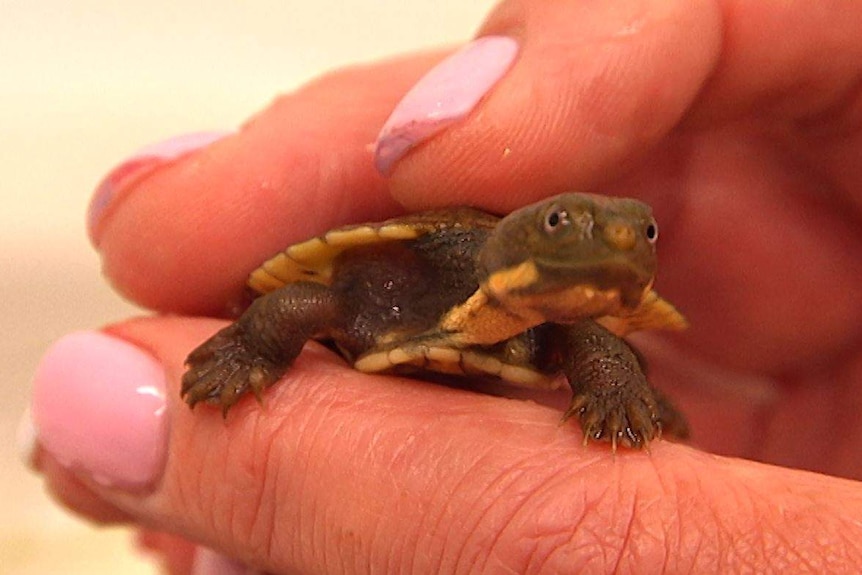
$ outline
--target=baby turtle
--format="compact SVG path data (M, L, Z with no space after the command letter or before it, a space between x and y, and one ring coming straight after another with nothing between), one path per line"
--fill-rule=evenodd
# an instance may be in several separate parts
M640 448L664 431L683 437L688 433L685 419L646 379L639 355L621 337L636 329L684 329L686 319L652 290L656 269L657 226L649 207L637 200L568 193L520 209L503 218L468 208L444 209L400 217L383 222L343 227L285 249L251 274L247 284L259 296L241 316L190 353L181 391L189 406L202 401L228 409L248 390L257 395L282 377L309 338L330 341L356 369L365 372L430 372L498 377L514 385L537 389L556 389L566 379L574 395L563 419L578 415L586 441L591 438Z

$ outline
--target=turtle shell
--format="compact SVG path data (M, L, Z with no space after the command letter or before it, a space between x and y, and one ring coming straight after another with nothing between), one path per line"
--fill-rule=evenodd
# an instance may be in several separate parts
M495 227L500 218L468 208L457 208L395 218L383 222L344 226L289 247L268 260L251 273L247 282L250 288L261 296L291 283L302 281L331 285L334 260L346 250L386 242L410 241L430 233L449 229L481 227L489 230ZM556 389L560 384L559 378L550 377L523 360L515 360L502 350L495 347L470 347L466 349L456 345L446 336L445 315L441 320L442 332L432 341L393 340L353 359L354 367L360 371L367 372L415 370L468 375L484 374L494 376L519 386L543 389ZM655 291L649 290L638 308L619 315L598 317L596 321L615 334L621 336L642 329L684 329L687 325L685 318L670 304L658 296ZM468 308L476 305L473 300L485 301L479 290L469 300L456 307ZM596 292L586 286L585 292Z
M293 282L309 281L331 285L333 263L337 256L348 249L385 242L413 240L425 234L449 228L464 228L479 227L493 230L500 218L475 209L462 207L432 211L395 218L380 222L343 226L289 247L266 261L250 274L246 284L257 294L264 295ZM624 336L635 331L655 329L672 330L682 330L688 326L687 320L668 302L662 298L653 290L648 290L638 308L620 315L598 317L596 321L618 336Z
M331 283L333 263L337 256L348 249L385 242L412 240L434 231L449 228L461 228L482 227L491 230L500 218L469 208L455 208L447 210L438 210L396 218L377 223L370 223L340 227L321 235L291 246L266 261L249 275L247 284L256 293L262 295L296 281L311 281L327 285Z

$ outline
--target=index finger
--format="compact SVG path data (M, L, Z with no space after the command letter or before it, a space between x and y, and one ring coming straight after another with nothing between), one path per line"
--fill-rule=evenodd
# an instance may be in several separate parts
M400 94L442 56L431 53L372 67L357 67L326 76L295 93L280 97L238 131L200 149L177 154L173 145L169 158L156 158L157 168L136 157L118 166L101 185L91 207L90 236L102 255L103 271L119 292L140 305L161 311L195 314L223 314L226 302L236 297L251 268L287 245L340 224L385 218L398 212L398 206L388 193L386 180L374 169L370 148L380 126Z

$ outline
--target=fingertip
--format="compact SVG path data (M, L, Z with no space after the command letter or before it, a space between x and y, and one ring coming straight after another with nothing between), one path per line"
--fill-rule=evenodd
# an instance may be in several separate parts
M207 131L179 135L146 146L138 150L111 169L98 185L93 194L87 212L87 230L93 245L98 248L105 219L110 215L111 211L117 209L127 193L134 189L143 179L159 170L203 149L235 132L231 131Z
M121 294L140 305L164 311L201 315L224 315L226 306L239 296L248 274L272 255L292 244L343 224L386 219L399 211L382 176L375 170L369 147L396 98L421 72L441 57L437 54L422 54L373 66L357 67L330 73L295 92L281 96L245 124L238 134L163 164L142 178L133 178L113 200L94 200L95 212L101 212L94 227L105 276Z

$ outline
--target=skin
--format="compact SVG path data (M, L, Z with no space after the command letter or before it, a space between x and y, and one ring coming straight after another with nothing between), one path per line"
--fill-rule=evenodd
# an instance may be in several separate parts
M123 196L96 230L105 271L118 290L146 306L183 314L220 313L249 269L285 245L348 221L374 221L396 213L396 201L411 210L460 200L503 213L556 190L574 188L637 196L652 205L663 228L661 291L689 315L693 328L679 339L643 342L654 373L683 403L695 429L706 429L690 447L658 441L650 453L613 458L580 447L546 407L421 385L409 386L347 370L322 349L310 346L294 368L297 385L274 388L269 410L240 413L240 426L227 430L219 417L199 418L171 404L173 441L167 472L154 494L143 497L99 488L44 457L39 464L53 493L70 508L97 520L120 521L176 534L160 550L191 538L270 571L358 571L370 564L420 571L499 567L633 571L647 564L673 570L853 572L862 558L862 471L859 403L862 396L862 232L862 95L862 3L844 2L828 11L815 2L663 1L630 3L503 2L482 31L515 35L524 45L520 59L473 117L437 136L401 162L388 182L374 174L365 148L401 94L442 55L419 56L332 74L274 103L236 136L146 179ZM177 402L185 352L225 323L189 317L165 317L114 325L112 331L148 349L164 363ZM303 211L311 196L322 209L274 232L264 224ZM270 183L239 219L232 206L261 182ZM176 275L196 257L208 273L186 275L181 287ZM519 152L508 163L495 162L503 140ZM407 493L414 506L398 505L391 493ZM451 437L456 437L464 459L452 458ZM303 518L274 526L274 516ZM217 266L217 256L245 265ZM764 461L767 466L710 452ZM628 35L611 35L627 22ZM384 551L374 544L395 541ZM489 424L477 431L476 417Z

